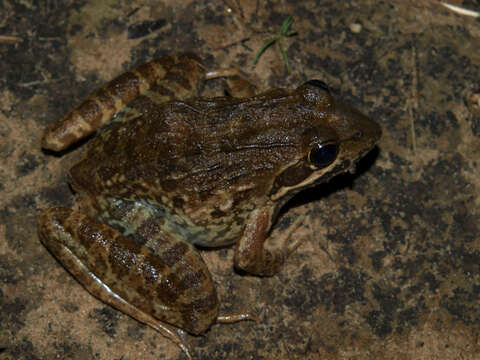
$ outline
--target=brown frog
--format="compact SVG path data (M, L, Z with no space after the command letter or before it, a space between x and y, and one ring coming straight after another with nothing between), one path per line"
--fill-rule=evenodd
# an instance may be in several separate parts
M222 72L207 73L195 55L180 55L160 58L121 75L91 95L56 124L46 130L42 146L58 152L99 129L98 135L91 140L82 160L70 170L71 186L83 199L77 210L55 207L45 210L39 217L39 235L42 242L90 293L144 323L150 325L175 342L190 356L186 347L175 330L179 328L193 334L202 334L215 322L243 320L249 315L219 316L217 295L210 273L194 246L215 247L235 244L234 266L249 273L264 276L275 274L287 257L298 245L299 240L291 238L289 230L276 237L270 237L271 228L282 205L300 190L325 182L338 174L353 170L356 162L376 144L381 133L378 125L357 111L336 102L323 81L311 80L293 90L275 89L247 98L221 97L211 99L191 98L204 79L221 76Z

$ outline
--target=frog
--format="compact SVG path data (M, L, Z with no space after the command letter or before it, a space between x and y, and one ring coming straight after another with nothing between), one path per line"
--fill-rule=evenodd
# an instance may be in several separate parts
M321 80L309 80L293 89L277 88L255 93L253 86L233 70L208 71L196 54L166 55L122 74L93 93L56 123L45 129L41 147L52 152L64 152L82 139L90 138L81 159L69 170L69 182L79 200L72 209L55 206L42 211L38 220L38 234L42 243L74 277L95 297L155 329L174 342L191 358L191 354L181 335L182 331L195 335L203 334L215 323L253 319L250 313L221 315L215 285L198 248L215 248L234 246L234 267L242 272L259 276L272 276L279 271L289 255L299 246L301 240L293 236L297 223L271 237L281 208L298 192L329 181L339 174L355 171L356 163L376 145L381 135L380 126L359 111L336 100L327 85ZM205 81L217 77L231 79L233 94L209 98L198 96Z

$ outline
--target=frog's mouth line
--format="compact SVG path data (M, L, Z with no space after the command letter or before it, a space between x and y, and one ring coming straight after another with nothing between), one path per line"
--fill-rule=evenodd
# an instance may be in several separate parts
M333 178L339 175L346 173L353 175L358 172L357 165L362 158L373 150L377 143L372 140L372 144L360 152L353 161L347 158L342 161L336 161L322 171L316 172L314 171L298 184L290 186L281 186L276 188L274 186L270 195L271 201L277 201L283 197L286 197L286 201L302 190L316 186L328 182Z

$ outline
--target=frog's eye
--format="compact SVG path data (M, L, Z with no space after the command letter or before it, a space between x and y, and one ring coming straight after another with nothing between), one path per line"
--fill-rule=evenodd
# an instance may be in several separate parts
M308 161L313 165L318 168L323 168L329 165L336 159L338 152L338 144L334 141L326 141L328 142L318 143L309 151L308 156Z
M304 83L304 85L308 85L316 87L324 90L328 92L330 92L328 85L322 81L321 80L313 79L314 80L310 80Z

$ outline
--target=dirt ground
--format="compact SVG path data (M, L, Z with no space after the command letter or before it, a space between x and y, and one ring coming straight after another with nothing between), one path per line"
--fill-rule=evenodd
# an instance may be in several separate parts
M260 278L238 274L232 267L233 249L202 252L217 284L222 313L250 310L258 314L259 321L214 326L202 337L185 337L195 359L478 359L480 324L480 18L456 12L433 0L215 1L61 1L5 0L0 7L0 109L0 359L186 359L185 355L162 335L95 299L78 284L40 243L36 231L38 212L52 205L73 206L66 173L83 146L57 156L40 150L41 131L97 87L129 68L165 54L192 50L203 58L208 68L239 67L263 88L294 87L309 79L320 79L330 85L336 97L362 110L381 125L384 134L377 147L362 161L355 176L342 176L299 195L288 207L285 216L307 213L305 224L294 234L305 239L277 276ZM254 57L264 42L276 35L289 15L297 35L282 39L291 69L288 73L278 44L269 47L253 67ZM453 4L480 12L478 0L449 0ZM205 91L206 96L221 93L222 81L212 81Z

